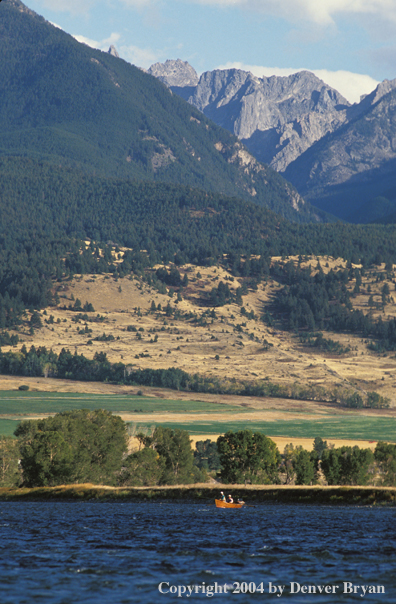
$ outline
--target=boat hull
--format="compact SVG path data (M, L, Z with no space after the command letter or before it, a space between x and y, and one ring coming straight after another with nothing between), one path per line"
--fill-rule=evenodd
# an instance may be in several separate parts
M244 504L245 503L228 503L222 500L219 500L215 499L215 501L216 507L221 508L242 508Z

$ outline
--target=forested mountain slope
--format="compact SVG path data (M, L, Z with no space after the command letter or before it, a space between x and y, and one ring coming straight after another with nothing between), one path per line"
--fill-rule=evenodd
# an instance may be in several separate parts
M257 162L236 138L212 123L194 108L180 99L154 78L122 60L84 45L29 10L18 0L4 0L0 7L0 147L0 155L23 156L78 168L91 173L144 180L152 180L187 185L253 200L297 221L320 220L320 212L315 212L299 195L296 190L273 171Z
M371 226L362 227L341 223L301 225L287 221L266 208L239 199L182 186L148 181L137 181L90 175L72 168L60 167L26 158L0 158L0 244L13 244L20 238L43 238L83 240L88 238L104 244L108 241L131 248L138 254L143 248L152 262L173 261L175 255L183 255L183 261L204 264L216 261L225 254L256 255L327 254L367 265L375 261L378 256L382 262L392 259L396 262L396 231L393 227Z

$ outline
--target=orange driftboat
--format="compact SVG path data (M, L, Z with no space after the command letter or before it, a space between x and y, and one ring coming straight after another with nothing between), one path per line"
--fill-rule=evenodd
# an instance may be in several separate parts
M215 500L216 507L221 508L242 508L244 504L244 502L236 503L229 503L225 501L216 499Z

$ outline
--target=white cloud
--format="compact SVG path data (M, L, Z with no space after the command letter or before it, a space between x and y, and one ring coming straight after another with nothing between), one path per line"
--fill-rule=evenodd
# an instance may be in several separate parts
M93 48L98 49L103 51L107 51L111 45L115 45L121 57L127 61L139 67L147 69L154 63L164 58L164 51L156 51L149 48L142 48L132 45L118 44L121 38L120 33L113 32L109 37L100 41L91 39L81 35L75 35L73 36L78 42L83 43Z
M255 65L249 65L238 62L233 62L218 67L218 69L230 69L234 68L249 71L259 77L265 76L269 77L273 75L280 76L288 76L300 71L310 71L330 86L334 88L343 95L350 103L359 102L360 96L370 93L380 82L367 75L344 71L315 70L307 69L267 67Z
M108 50L111 45L116 45L120 38L121 37L119 33L113 32L109 37L100 41L93 40L84 36L80 35L75 35L73 36L78 42L83 43L91 47L102 50Z
M392 21L396 22L396 0L180 0L185 3L217 6L227 8L239 8L281 17L289 21L300 21L307 20L324 25L333 23L337 15L345 14L364 15L379 17L387 22ZM87 13L98 4L98 0L47 0L38 0L42 5L54 11L67 12L74 14ZM104 0L109 8L118 4L139 10L150 9L166 4L166 0Z
M100 42L90 39L82 35L73 35L74 38L79 42L87 45L93 48L99 49L100 47Z
M352 103L359 102L361 96L369 93L373 91L380 82L368 75L339 70L340 71L317 70L313 70L313 73L329 85L337 90Z
M121 56L127 61L137 66L142 68L147 69L154 63L158 61L163 57L163 53L155 51L149 48L144 49L133 45L125 45L120 47L119 51Z
M387 20L391 19L396 21L396 4L394 0L184 0L207 5L215 5L225 7L237 7L244 8L258 12L279 16L289 20L297 21L308 19L319 24L329 24L333 22L335 16L342 13L378 15Z

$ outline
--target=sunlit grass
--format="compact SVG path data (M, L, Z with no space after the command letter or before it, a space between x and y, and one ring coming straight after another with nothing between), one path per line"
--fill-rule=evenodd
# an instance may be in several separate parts
M25 392L21 391L0 391L0 415L34 414L57 413L63 411L82 409L93 409L103 408L113 412L131 413L135 412L146 413L182 412L195 413L203 413L219 411L230 413L241 412L239 407L216 403L197 401L164 399L126 394L113 395L82 393Z
M349 440L366 440L396 442L396 419L386 417L348 416L343 415L311 420L297 419L291 420L280 420L267 422L263 421L245 421L241 420L236 422L200 422L198 417L196 422L190 423L161 422L160 424L174 429L178 428L186 430L192 435L201 434L219 434L229 431L247 429L264 433L268 436L281 436L299 438L314 438L318 436L324 439ZM153 424L156 423L153 417ZM139 423L136 429L139 430Z

